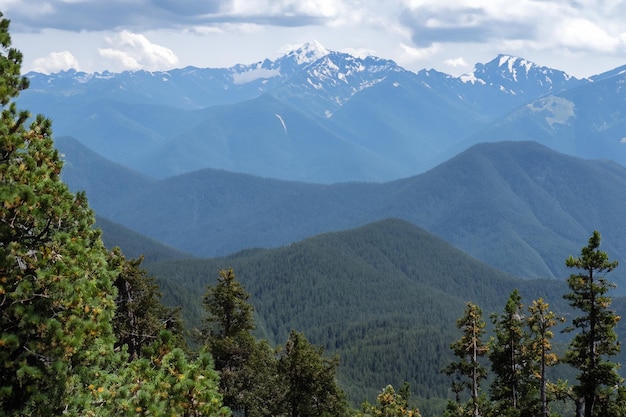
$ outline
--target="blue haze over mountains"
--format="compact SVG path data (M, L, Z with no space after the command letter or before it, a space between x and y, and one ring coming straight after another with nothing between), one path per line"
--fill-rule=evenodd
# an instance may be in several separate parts
M373 57L363 58L326 50L313 42L276 60L222 69L185 68L164 72L136 72L88 74L70 71L49 75L30 73L31 86L20 98L20 106L52 118L57 145L66 156L65 179L74 190L86 190L92 206L100 216L180 250L200 257L221 256L246 248L280 246L324 232L349 229L390 217L401 218L430 231L485 263L524 278L565 276L564 258L579 251L594 228L603 232L603 247L612 258L622 259L626 251L626 142L626 66L584 79L504 54L485 64L477 64L473 73L458 78L433 70L407 71L388 60Z
M52 117L56 136L72 136L103 156L159 179L208 167L274 178L320 183L348 181L388 181L424 172L477 142L505 140L533 140L574 156L609 158L624 165L626 161L625 106L622 86L626 75L618 70L581 80L519 58L502 55L485 64L477 64L473 73L458 78L429 69L414 73L403 69L392 61L373 57L362 58L326 50L318 43L310 43L277 59L220 69L186 68L163 72L84 73L69 71L49 75L30 73L31 87L20 98L23 106Z

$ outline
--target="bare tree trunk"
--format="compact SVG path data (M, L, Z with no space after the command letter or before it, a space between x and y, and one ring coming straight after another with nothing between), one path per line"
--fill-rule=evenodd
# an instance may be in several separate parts
M576 410L576 417L584 417L585 413L585 402L583 398L579 398L575 400Z
M545 347L542 346L541 355L541 396L541 413L542 417L547 417L547 405L546 384L546 361L545 354L546 356Z
M480 413L478 399L478 345L477 341L478 335L474 332L472 351L473 349L472 356L473 365L472 380L472 388L473 412L473 417L480 417ZM476 330L476 324L474 324L473 329Z

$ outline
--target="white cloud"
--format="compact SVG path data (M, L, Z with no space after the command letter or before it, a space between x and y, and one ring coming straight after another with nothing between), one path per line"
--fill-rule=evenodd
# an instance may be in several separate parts
M565 19L557 25L555 29L555 39L557 43L574 50L585 49L606 52L613 52L621 44L619 36L612 36L593 22L582 18Z
M47 56L35 59L33 62L33 70L37 72L45 73L47 74L70 69L80 70L79 64L75 57L68 51L62 51L58 52L50 52Z
M112 46L109 48L100 48L98 51L100 56L110 62L114 71L123 70L135 70L141 68L152 71L161 70L165 70L173 68L179 63L178 58L171 49L163 46L152 43L142 34L137 34L124 30L112 38L106 38L106 42Z
M333 17L338 15L341 9L342 3L335 0L259 0L255 1L245 0L233 0L228 10L229 14L249 16L258 15L285 16L294 16L303 15L325 17Z
M142 68L141 64L133 57L128 53L124 51L111 48L100 48L98 51L100 56L111 63L111 71L137 70Z
M458 58L448 59L444 61L445 64L451 67L469 67L469 66L463 58L464 57L456 57Z
M425 59L433 55L439 50L439 46L435 44L422 48L418 48L410 46L402 42L400 45L403 55L401 58L402 62L410 62Z

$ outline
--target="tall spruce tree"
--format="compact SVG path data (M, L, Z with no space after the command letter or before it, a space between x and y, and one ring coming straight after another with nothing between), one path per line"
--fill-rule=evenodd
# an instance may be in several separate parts
M113 322L116 339L115 348L125 346L130 360L141 357L143 348L157 341L162 330L170 330L178 339L180 347L184 347L183 324L179 314L179 309L168 308L161 303L161 294L158 286L153 277L150 277L145 269L141 268L143 257L133 260L126 259L119 249L115 248L110 254L109 263L120 272L113 283L117 289L116 304L116 311Z
M487 377L487 370L479 359L488 354L489 349L484 339L486 324L483 317L481 308L472 302L468 302L464 313L457 321L456 325L462 332L461 338L450 345L455 355L459 360L448 365L443 371L449 375L455 375L459 381L452 384L457 396L457 401L461 407L460 395L461 389L467 389L471 392L468 407L468 413L474 417L479 417L483 415L483 400L480 393L481 389L480 382ZM454 415L456 408L449 405L447 415ZM464 414L465 412L462 407L460 411Z
M66 409L67 400L85 383L81 378L91 373L86 370L102 365L101 353L113 347L111 321L115 308L113 283L114 273L107 265L107 255L98 231L93 229L94 218L83 193L73 195L59 178L62 163L52 141L51 121L39 115L27 125L30 115L27 111L19 111L12 99L28 86L28 80L19 74L23 55L11 46L8 19L1 18L0 23L0 102L2 109L0 120L0 364L0 409L3 416L40 416L61 415Z
M349 412L345 394L336 381L336 369L338 365L338 358L327 358L323 356L323 349L311 344L302 333L292 330L279 357L278 366L278 371L283 381L284 390L281 414L290 417L337 417L348 416Z
M282 379L278 372L278 362L275 351L266 340L257 340L254 345L254 348L251 354L244 363L239 387L243 394L239 405L243 412L242 414L247 417L256 417L277 416L281 415L281 402L285 392Z
M491 341L489 356L492 370L495 376L491 385L491 399L495 402L495 406L499 411L500 415L519 415L519 411L512 411L520 409L520 397L524 396L525 387L523 381L524 350L523 345L525 334L523 307L519 290L514 290L510 295L506 303L503 313L493 315L492 320L494 324L495 338Z
M596 407L599 398L608 398L622 381L617 372L618 364L608 359L618 353L620 349L615 330L620 318L610 307L612 300L607 294L614 285L605 279L604 274L612 271L618 266L617 261L610 261L607 254L599 249L601 238L599 231L594 231L586 246L582 248L580 256L575 258L571 256L565 261L568 268L576 268L582 272L570 275L568 282L571 292L563 297L569 301L571 306L580 311L582 315L574 318L567 331L578 331L573 337L566 352L564 360L580 371L577 377L578 383L573 389L578 398L577 408L584 407L584 417L591 417L598 415Z
M243 286L237 281L233 269L219 270L217 285L209 286L203 299L204 306L208 314L203 335L206 344L215 361L215 367L220 375L220 391L224 397L224 404L234 411L248 414L250 404L262 402L253 397L260 394L251 381L255 381L255 369L251 364L270 359L257 342L251 332L254 328L253 306L247 302L249 295ZM261 356L254 357L255 353Z
M556 364L558 361L557 355L552 351L552 340L554 333L553 329L558 324L564 321L563 317L558 317L555 313L549 310L549 305L540 298L538 300L534 300L528 308L529 315L527 319L529 330L527 345L527 368L526 373L535 379L539 379L539 412L537 412L536 402L529 403L525 409L533 412L525 415L546 417L548 416L547 379L547 368Z

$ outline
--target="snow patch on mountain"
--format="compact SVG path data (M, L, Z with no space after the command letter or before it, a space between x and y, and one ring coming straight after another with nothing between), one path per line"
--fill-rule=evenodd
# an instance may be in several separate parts
M515 81L518 81L517 76L517 69L520 68L525 70L525 74L527 78L531 69L537 66L533 63L522 58L515 57L507 55L499 55L499 62L498 66L502 67L506 65L508 71L512 76ZM545 70L543 73L545 74Z
M463 83L467 83L476 84L474 83L486 84L486 82L485 81L481 79L476 77L477 76L473 73L469 73L471 74L464 74L459 77L459 78Z
M281 75L279 68L270 69L259 67L256 68L253 68L243 72L233 72L232 75L233 83L238 85L247 83L261 79L266 79Z
M283 128L286 135L288 133L287 130L286 125L283 119L279 114L275 114L275 115L278 119L282 125Z
M323 90L324 88L322 84L320 83L314 83L309 76L307 79L307 83L311 85L314 89L319 90Z
M302 77L303 82L302 87L307 87L316 90L313 94L322 100L332 104L330 108L323 109L326 111L331 111L341 106L357 93L379 83L388 77L391 71L396 72L397 65L393 61L385 60L370 56L363 58L355 57L348 54L337 52L329 52L321 58L305 67L298 77ZM319 113L324 115L328 117L326 113Z

